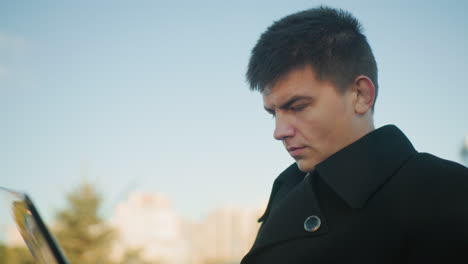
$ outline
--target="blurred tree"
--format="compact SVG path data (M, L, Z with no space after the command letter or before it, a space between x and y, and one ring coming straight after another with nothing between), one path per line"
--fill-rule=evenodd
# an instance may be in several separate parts
M0 251L4 251L0 254L0 263L11 264L35 264L35 262L32 256L29 251L26 247L12 247L1 246L2 248Z
M5 245L1 244L0 245L0 263L7 263L6 260L6 251L7 249Z
M64 252L71 264L88 264L101 263L103 264L112 263L110 254L115 236L115 231L105 223L98 213L101 202L101 198L92 185L88 183L84 183L67 195L68 207L58 212L56 216L56 226L54 233Z
M143 249L139 248L135 248L131 249L127 249L124 254L119 264L159 264L159 262L145 260L143 256Z

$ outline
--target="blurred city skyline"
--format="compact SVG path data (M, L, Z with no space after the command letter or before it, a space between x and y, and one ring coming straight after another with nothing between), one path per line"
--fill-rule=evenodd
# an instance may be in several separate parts
M248 208L234 207L230 206L215 208L200 220L196 221L182 217L175 211L170 198L160 193L153 193L131 192L127 197L113 208L111 216L103 222L105 227L109 226L117 234L112 241L111 259L118 263L123 259L126 252L138 250L141 258L151 263L180 264L229 263L238 263L252 245L260 224L256 221L263 212L265 205ZM0 246L27 248L15 224L2 218L0 224ZM63 250L64 243L57 237L57 219L46 224ZM78 189L86 188L84 183ZM63 208L62 210L70 210L70 208Z
M264 112L260 94L249 92L244 76L250 52L262 32L274 21L291 13L323 4L348 10L360 20L374 52L379 69L379 91L374 114L376 127L394 123L403 130L419 151L431 153L443 158L462 163L461 148L468 130L467 109L468 92L465 77L468 67L467 2L453 1L438 2L416 1L245 1L232 3L212 1L177 1L173 2L147 1L128 2L124 1L34 2L0 1L0 186L28 192L48 220L52 219L56 210L64 206L64 195L85 179L96 185L104 199L104 215L109 218L113 208L134 191L165 194L173 199L174 209L183 217L202 220L213 208L228 204L243 207L260 204L268 199L273 181L293 160L278 142L272 138L274 121Z

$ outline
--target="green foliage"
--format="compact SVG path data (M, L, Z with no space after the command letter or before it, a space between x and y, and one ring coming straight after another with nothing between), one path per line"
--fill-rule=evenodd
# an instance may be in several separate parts
M142 254L143 252L143 250L138 248L133 248L135 249L130 249L126 250L119 264L159 264L159 262L155 262L153 261L151 262L144 259Z
M32 256L29 251L26 247L7 247L3 245L0 245L0 263L15 264L35 264L35 262Z
M107 225L98 213L101 202L101 198L92 185L85 183L67 195L68 207L58 212L56 216L56 221L55 235L71 264L86 264L103 263L101 264L111 263L110 254L115 236L114 230Z
M53 230L51 230L71 264L158 264L161 262L155 261L148 261L143 258L143 249L129 249L125 251L120 261L116 262L111 259L111 252L113 244L117 237L116 233L99 215L99 209L102 201L100 196L91 184L83 183L66 196L67 206L63 209L57 212ZM0 264L36 264L33 258L27 247L10 247L6 245L0 244ZM19 203L15 208L15 217L20 217L23 213L24 208Z
M6 251L7 249L5 245L1 244L0 245L0 263L7 263L6 258Z

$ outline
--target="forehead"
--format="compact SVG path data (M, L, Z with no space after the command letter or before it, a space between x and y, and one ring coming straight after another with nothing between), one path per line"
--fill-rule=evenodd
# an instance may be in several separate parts
M298 96L307 96L311 97L316 96L319 92L326 87L331 86L329 82L318 80L314 71L311 66L303 66L305 67L298 68L291 71L281 78L280 78L271 86L264 90L262 94L264 105L269 108L274 108L293 97Z

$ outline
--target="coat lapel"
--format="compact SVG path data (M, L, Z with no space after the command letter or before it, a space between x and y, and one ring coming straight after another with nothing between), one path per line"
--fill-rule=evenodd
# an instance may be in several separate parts
M312 176L308 176L293 189L288 194L274 209L270 211L268 216L260 230L250 253L251 255L257 250L270 245L284 241L307 236L317 236L325 234L329 231L325 218L321 211L317 200L313 191L313 187L311 178L316 175ZM318 216L321 221L319 229L313 232L306 231L304 227L304 223L307 218L313 215Z

